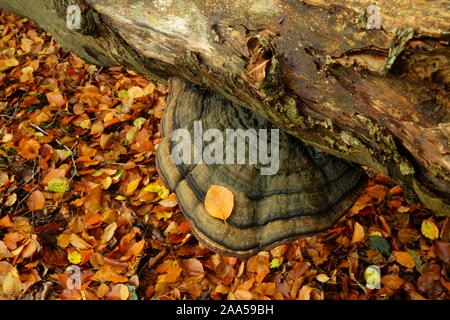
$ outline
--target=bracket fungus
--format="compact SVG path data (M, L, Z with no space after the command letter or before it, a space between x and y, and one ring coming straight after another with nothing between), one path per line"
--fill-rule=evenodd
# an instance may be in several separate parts
M192 230L198 239L214 251L233 256L246 257L253 255L262 250L328 229L351 207L366 185L367 179L365 173L360 167L317 150L280 130L278 135L279 149L270 148L265 157L278 157L277 172L261 173L268 165L252 161L251 150L260 151L261 142L265 142L272 147L277 142L270 139L278 131L271 123L247 109L236 105L215 94L201 90L181 80L171 79L171 90L162 122L162 131L163 137L157 151L157 166L161 177L168 187L176 193L181 210L190 221ZM173 135L179 128L193 136L197 134L195 124L200 122L203 132L213 128L215 142L221 140L216 153L224 152L224 159L236 161L208 161L204 159L190 162L174 160L174 151L178 144ZM210 215L205 208L205 196L212 185L224 186L234 194L234 206L231 214L225 222ZM191 149L180 157L185 160L194 158L208 149L208 142L212 141L212 137L196 137L186 145ZM219 131L224 135L235 129L237 140L248 142L245 151L245 161L239 161L239 144L225 145L230 140L216 135ZM258 132L259 143L252 143L246 132ZM273 133L260 135L262 128ZM231 156L227 153L231 150L236 150Z

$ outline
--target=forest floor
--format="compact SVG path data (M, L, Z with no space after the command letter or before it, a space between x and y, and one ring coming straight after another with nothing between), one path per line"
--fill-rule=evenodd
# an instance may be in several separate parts
M384 176L368 170L370 181L363 195L332 230L263 252L248 259L237 259L213 253L197 242L177 205L176 198L159 180L155 167L155 150L160 140L160 119L164 111L167 89L121 67L98 68L63 50L55 40L33 23L4 11L0 13L0 299L300 299L304 300L337 299L450 299L450 219L436 216L420 205L407 203L401 188ZM369 266L379 267L380 275L372 270Z

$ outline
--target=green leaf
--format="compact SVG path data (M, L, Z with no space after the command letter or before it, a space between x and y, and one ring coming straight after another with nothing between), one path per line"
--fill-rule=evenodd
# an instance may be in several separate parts
M69 185L67 179L63 178L55 178L50 181L47 187L48 190L57 193L61 193L66 191L69 189Z
M147 120L145 118L141 117L134 119L133 125L140 129L142 126Z
M380 252L386 256L390 256L391 248L389 243L384 237L376 236L369 236L368 239L368 243L369 247L373 250L379 251Z
M104 169L100 169L98 170L92 174L92 176L97 177L97 176L101 176L105 171Z
M127 144L130 144L133 140L138 130L138 128L136 127L131 127L126 134L126 135L125 139Z
M127 94L127 90L123 89L121 90L117 93L117 96L122 99L123 98L125 98Z
M413 257L415 263L416 269L420 271L421 270L423 266L421 262L421 260L419 254L415 251L411 249L407 249L406 251Z
M120 179L124 176L125 172L125 170L121 169L120 170L119 169L114 177L114 179Z
M154 192L158 193L162 191L162 189L161 185L155 184L151 184L147 185L144 189L144 191L150 192Z
M271 268L276 268L280 267L281 263L279 259L278 258L274 258L274 260L273 258L270 264L270 268L273 269Z

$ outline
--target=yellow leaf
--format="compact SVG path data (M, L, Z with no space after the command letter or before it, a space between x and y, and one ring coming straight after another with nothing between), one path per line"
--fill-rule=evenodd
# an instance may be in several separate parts
M319 282L324 283L325 283L331 279L325 274L320 274L316 276L316 278Z
M161 191L158 192L158 194L159 198L163 200L167 198L169 196L170 192L170 190L164 186L161 186Z
M421 231L424 236L432 240L434 240L438 238L439 236L439 230L438 228L432 220L423 220L421 226Z
M150 183L152 184L148 184L144 189L144 191L151 192L155 192L157 193L161 192L162 188L162 186L156 183Z
M0 72L6 70L11 67L13 67L19 65L19 61L14 58L10 58L6 59L0 60Z
M208 213L212 216L216 218L224 220L228 219L231 214L233 210L234 204L234 195L230 190L225 187L216 185L212 185L209 189L206 195L205 200L205 206Z
M68 258L69 262L73 264L77 264L81 263L82 258L79 252L75 250L74 250L68 254Z
M363 241L365 236L365 232L363 228L359 223L355 222L354 229L354 231L351 243L359 242Z
M121 300L127 300L129 297L130 293L128 287L129 286L123 285L122 285L119 292Z
M369 236L376 236L383 237L382 233L378 231L374 231L370 233Z
M18 273L16 269L13 269L7 273L3 280L2 287L3 295L8 296L15 296L19 294L20 290L21 282L20 282Z
M123 196L119 195L114 198L119 201L123 201L127 199Z
M138 187L141 180L141 177L130 182L127 187L126 194L127 195L131 195L137 188Z
M5 206L11 206L15 203L17 199L17 194L15 193L11 193L13 194L10 194L7 198L5 202Z

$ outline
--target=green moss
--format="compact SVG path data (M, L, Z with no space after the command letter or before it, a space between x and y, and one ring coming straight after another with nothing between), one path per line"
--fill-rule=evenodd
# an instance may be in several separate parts
M396 29L396 35L398 40L396 44L389 49L388 59L386 64L385 67L385 72L389 71L392 66L397 58L402 52L403 51L406 44L409 40L413 38L414 34L414 29L412 28L407 28L405 29Z

